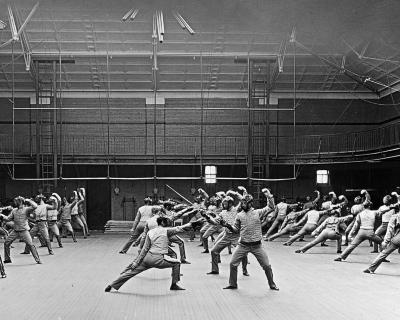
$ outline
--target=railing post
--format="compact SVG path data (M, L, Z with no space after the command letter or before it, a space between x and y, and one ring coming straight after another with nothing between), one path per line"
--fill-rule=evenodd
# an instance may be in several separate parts
M357 137L357 133L355 133L354 136L353 146L352 151L352 155L354 155L355 151L356 141Z
M320 158L321 147L322 143L322 138L320 135L319 139L318 152L318 158Z

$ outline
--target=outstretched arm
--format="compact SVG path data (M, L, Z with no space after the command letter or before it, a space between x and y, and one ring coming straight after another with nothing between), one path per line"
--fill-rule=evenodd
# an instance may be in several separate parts
M320 193L318 190L313 191L318 194L317 195L317 196L312 202L314 205L317 204L320 199L321 194Z
M3 220L10 221L14 220L14 211L16 210L12 210L10 214L7 216L3 214L0 213L0 220ZM3 210L5 209L3 208L2 208Z
M47 210L53 210L57 209L58 205L58 203L56 202L52 202L52 204L47 204L46 206Z
M300 218L301 217L305 216L305 214L309 211L311 210L309 209L306 209L296 212L296 219Z
M371 201L371 197L368 191L364 189L360 192L361 194L361 195L365 196L365 199L369 201Z
M172 221L174 221L180 218L186 214L187 212L187 214L191 214L194 210L193 208L189 207L186 208L175 213L173 215L171 218Z
M346 196L342 195L340 195L338 199L342 202L339 204L343 205L347 205L348 204L348 200Z
M228 196L230 196L234 198L235 197L239 200L241 200L243 197L240 193L235 191L229 190L226 192L227 197Z
M201 188L199 188L198 191L200 193L204 196L204 201L207 201L209 199L209 195Z
M182 233L198 224L198 221L193 221L195 222L191 222L184 225L170 228L167 228L167 236L170 237L179 233Z
M29 199L24 199L25 202L29 204L28 207L29 210L33 210L37 208L38 206L33 200Z
M5 206L7 207L0 207L0 213L5 210L11 210L14 208L10 206Z
M274 201L273 196L269 190L270 189L264 188L261 190L267 199L267 204L264 208L260 209L259 215L261 220L262 220L269 214L274 211L276 211L276 207Z

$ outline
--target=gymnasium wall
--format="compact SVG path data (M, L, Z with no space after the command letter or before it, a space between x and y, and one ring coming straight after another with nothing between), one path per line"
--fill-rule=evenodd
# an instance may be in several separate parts
M107 141L110 136L110 155L152 155L154 150L154 128L156 132L157 154L172 156L177 155L199 156L200 152L201 127L203 136L203 154L234 156L247 153L248 111L238 109L247 107L245 99L165 99L165 105L158 105L155 117L152 105L146 105L145 99L99 99L94 98L78 99L68 98L62 99L63 112L57 114L59 133L61 129L63 153L67 155L105 155L108 151ZM395 107L381 107L358 100L323 100L299 99L296 114L296 134L298 138L304 135L339 134L368 130L398 120L400 113ZM290 154L293 149L293 111L254 111L253 116L255 124L252 129L254 153L265 154L265 137L269 135L270 154ZM34 110L16 110L15 115L15 133L16 139L15 150L19 153L35 153L35 120L38 113ZM0 98L0 108L2 116L0 122L0 152L9 152L13 149L11 143L12 121L12 109L10 101L5 98ZM277 104L269 107L276 109L291 108L294 103L292 99L280 99ZM30 108L30 100L18 98L14 101L16 107ZM184 108L200 108L203 104L203 108L226 108L226 110L199 110L192 110ZM44 119L47 115L43 113L38 115ZM309 139L306 143L317 144ZM266 123L270 125L267 133ZM254 104L258 109L263 107Z
M157 192L156 196L161 199L177 197L175 193L168 188L167 184L190 200L194 199L190 189L204 188L208 193L235 188L239 185L244 185L251 190L246 181L220 180L214 185L205 184L203 180L183 180L172 179L168 180L159 180L154 184L154 180L118 181L103 180L99 181L61 181L55 190L62 196L70 194L74 190L82 186L87 188L89 222L92 227L99 228L109 219L118 220L132 220L138 207L142 205L144 197L148 195L153 195L155 187ZM302 198L309 194L313 196L313 192L316 188L325 194L333 190L338 194L345 194L351 199L360 191L348 191L352 189L360 190L365 188L371 190L372 199L375 207L379 206L382 197L392 191L400 184L397 178L400 174L400 166L398 160L389 162L354 164L324 165L306 165L298 167L299 177L294 181L266 182L262 185L270 188L277 199L284 195L291 201L295 201L298 197ZM11 198L17 195L31 196L36 194L38 189L36 183L28 181L10 181L7 177L3 166L0 170L1 183L0 199ZM292 175L292 170L290 166L277 165L271 167L271 178L279 178ZM316 185L316 169L327 169L330 173L330 183L326 185ZM171 175L187 174L191 171L198 169L187 166L171 166L169 170ZM104 168L88 166L79 166L79 171L83 174L101 175ZM140 167L135 169L146 172L145 167ZM117 186L120 193L114 192ZM22 170L31 170L28 166ZM131 167L125 170L135 170ZM230 168L220 168L225 171ZM96 203L102 204L97 208Z

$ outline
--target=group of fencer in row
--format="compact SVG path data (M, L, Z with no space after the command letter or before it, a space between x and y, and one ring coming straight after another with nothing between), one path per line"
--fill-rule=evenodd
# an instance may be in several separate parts
M31 254L38 265L42 263L38 252L32 240L36 235L39 239L42 247L47 247L49 255L54 255L51 243L55 236L59 247L63 247L61 238L69 232L71 233L73 241L77 242L74 230L72 224L78 225L82 230L85 239L89 234L90 236L85 216L85 202L86 192L84 188L80 188L67 197L61 198L59 194L53 193L47 198L42 193L32 198L25 198L21 196L15 197L12 205L0 208L0 233L5 237L4 248L4 264L0 256L0 271L2 279L6 277L4 265L12 262L10 252L11 244L18 238L25 243L25 250L20 254Z
M181 275L180 264L187 264L184 242L177 234L188 232L190 242L194 239L194 230L200 229L200 244L204 249L203 253L211 253L211 270L208 275L219 275L220 252L227 247L231 253L231 246L235 246L230 265L229 285L223 289L237 289L237 279L238 265L242 264L243 275L247 276L247 254L252 253L264 270L270 290L279 290L273 279L272 269L261 240L272 241L287 234L290 238L282 244L288 246L297 241L304 241L304 235L310 235L316 238L294 252L303 253L318 244L326 247L325 240L336 240L338 257L334 261L344 261L351 252L365 240L369 240L378 256L364 272L373 274L382 262L388 262L387 256L400 247L400 196L397 191L385 196L379 209L373 211L370 194L364 189L355 197L352 205L345 196L331 192L322 199L319 191L315 191L317 197L313 200L308 196L305 202L290 204L283 197L276 205L271 191L267 188L261 189L266 199L266 205L260 209L253 208L253 198L244 187L238 187L238 191L217 192L214 196L209 197L203 189L198 189L198 195L189 206L171 200L155 203L148 197L144 200L145 204L138 210L129 239L119 253L125 254L131 246L139 246L139 252L133 261L123 271L120 276L106 287L105 291L117 290L129 279L150 268L172 268L172 279L171 290L184 290L178 284ZM172 243L179 244L180 260L172 248ZM188 224L173 226L177 220L187 218ZM342 237L347 247L342 253ZM215 242L209 251L209 238Z

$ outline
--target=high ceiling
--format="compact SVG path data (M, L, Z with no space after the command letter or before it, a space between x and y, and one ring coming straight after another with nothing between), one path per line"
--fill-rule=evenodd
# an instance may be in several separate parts
M162 10L165 18L165 41L157 44L157 88L162 91L247 91L247 58L274 58L268 68L266 63L255 63L254 72L259 80L271 79L273 92L292 92L295 87L298 92L376 94L385 95L388 87L395 87L400 81L400 23L398 17L400 3L396 1L343 0L339 1L304 0L300 1L244 0L224 0L128 1L122 0L109 1L43 0L25 30L21 41L0 47L0 90L9 91L14 86L16 90L34 90L34 79L37 71L32 61L30 72L26 71L24 53L29 52L33 61L37 59L69 59L75 62L62 64L61 73L57 76L65 90L100 90L151 91L154 83L152 74L153 58L152 27L152 15L155 10ZM13 1L18 28L23 23L36 1ZM1 1L0 19L7 23L6 29L0 31L0 45L11 38L6 1ZM192 37L180 27L172 14L172 10L178 10L196 32ZM122 22L121 18L132 7L140 10L134 21ZM39 76L44 82L51 69L46 64L40 64ZM278 59L282 64L282 72L278 72ZM289 41L293 35L296 42Z

